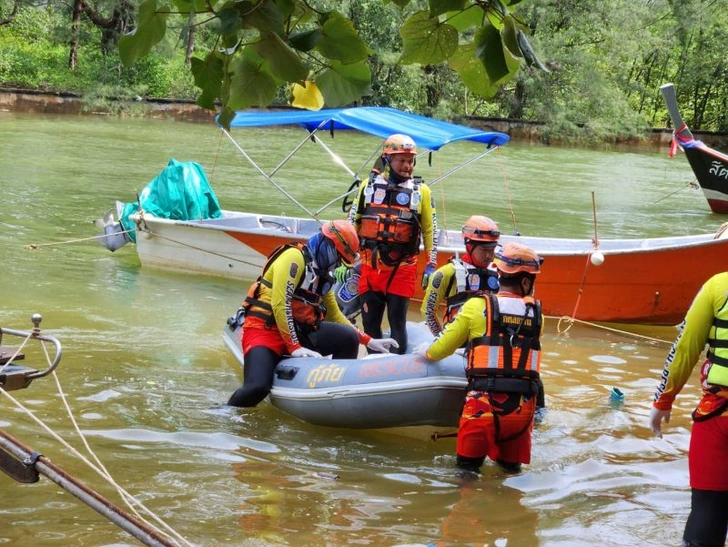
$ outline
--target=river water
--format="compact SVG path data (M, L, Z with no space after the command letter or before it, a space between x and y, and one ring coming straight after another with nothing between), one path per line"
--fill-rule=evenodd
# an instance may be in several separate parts
M111 254L90 238L97 233L91 222L119 200L128 201L171 159L200 161L206 169L223 207L301 216L301 211L258 177L212 125L99 117L55 117L0 113L0 263L0 326L28 330L32 312L43 314L42 329L59 338L65 347L57 378L43 378L12 395L66 442L82 451L82 444L63 405L62 393L89 444L117 482L192 544L208 546L339 545L655 546L678 545L690 503L686 458L691 411L699 396L695 377L679 399L663 439L653 438L646 426L649 402L675 329L632 326L622 332L577 323L567 330L555 319L547 320L543 364L549 412L534 433L533 461L520 476L506 477L493 465L485 465L482 479L463 485L453 474L455 442L389 432L337 430L307 425L264 403L250 410L230 409L223 404L241 381L241 371L222 343L220 330L247 290L248 282L142 270L131 245ZM687 186L692 179L685 157L667 159L665 150L577 150L512 144L435 187L440 224L455 229L472 213L494 217L504 232L563 237L592 237L596 226L599 237L683 234L715 231L723 219L710 213L701 193ZM0 544L48 546L137 545L136 541L48 480L23 486L0 474ZM117 493L4 395L0 427L121 506ZM280 180L312 209L344 192L350 179L330 166L325 154L312 152L293 163ZM301 135L293 129L254 132L243 141L271 169ZM333 143L350 165L364 165L372 146L368 138L336 134ZM429 181L474 151L469 145L454 145L451 158L421 158L416 170ZM609 402L613 386L625 393L623 405ZM27 360L43 357L29 348Z

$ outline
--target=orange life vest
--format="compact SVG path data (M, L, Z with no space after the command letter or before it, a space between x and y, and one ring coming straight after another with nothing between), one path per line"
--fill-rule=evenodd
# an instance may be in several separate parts
M376 262L378 258L385 266L395 266L401 262L418 254L421 234L421 195L420 190L421 178L415 177L403 185L394 185L374 173L363 192L363 199L359 206L361 214L358 233L360 237L362 251L369 256L373 268L377 267Z
M275 318L270 303L259 300L261 285L272 288L271 283L264 279L264 275L274 261L286 250L290 248L296 248L302 251L307 268L312 267L312 258L308 249L302 242L292 242L278 246L269 256L260 276L250 288L242 306L245 311L245 315L263 319L268 327L272 327L275 323ZM294 291L291 300L291 310L294 322L299 326L303 325L312 330L316 330L325 317L326 309L323 303L323 296L316 291L312 289L312 283L305 283L306 276L305 272L298 286Z
M481 391L504 393L518 393L526 395L536 395L538 388L536 382L540 373L540 337L542 316L540 302L527 298L525 316L501 312L497 295L485 294L481 297L486 299L485 313L487 325L485 335L469 341L468 362L466 373L473 389Z

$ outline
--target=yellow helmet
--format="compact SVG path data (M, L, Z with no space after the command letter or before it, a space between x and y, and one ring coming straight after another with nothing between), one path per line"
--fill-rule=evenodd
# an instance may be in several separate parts
M519 243L506 243L495 253L494 263L498 270L507 275L512 275L521 272L536 274L540 273L540 266L543 261L533 250Z
M412 138L403 134L393 134L386 139L384 144L383 151L383 155L402 154L409 154L416 155L416 144Z

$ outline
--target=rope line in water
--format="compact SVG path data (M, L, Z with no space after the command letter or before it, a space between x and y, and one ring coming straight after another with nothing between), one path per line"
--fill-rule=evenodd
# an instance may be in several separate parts
M93 451L79 427L68 402L55 370L51 374L56 382L57 387L67 413L77 433L81 439L86 449L98 465L95 465L22 404L0 386L0 393L12 402L52 437L117 490L121 497L133 513L150 528L155 530L159 534L170 539L174 538L179 545L193 547L195 546L173 529L136 498L117 483L111 476L108 471ZM160 529L140 515L134 504L145 512L167 532ZM8 365L22 349L32 335L28 335L10 361L0 371ZM41 343L48 364L52 362L45 344Z
M37 244L33 243L25 246L33 250L42 247L49 247L53 246L84 242L92 240L98 240L104 238L109 237L107 234L100 235L82 238L61 241L59 242L47 243L43 243ZM128 233L135 230L125 230L117 233L121 234ZM112 235L118 235L116 233Z
M558 334L565 334L571 327L574 323L578 323L589 326L623 335L627 335L649 341L670 345L674 342L643 335L620 329L603 325L598 323L576 319L572 316L562 316L558 318L557 330ZM563 321L569 323L568 327L562 331L560 326Z

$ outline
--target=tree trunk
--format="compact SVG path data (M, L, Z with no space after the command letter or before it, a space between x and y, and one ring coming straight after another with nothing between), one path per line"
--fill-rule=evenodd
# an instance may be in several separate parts
M194 51L195 41L195 28L194 24L195 20L195 13L190 13L190 16L188 22L189 23L188 32L186 43L185 66L189 67L191 64L191 59L193 55Z
M74 0L72 21L71 34L70 50L68 66L72 71L76 70L77 66L79 43L79 39L80 25L83 8L82 4L82 0Z

